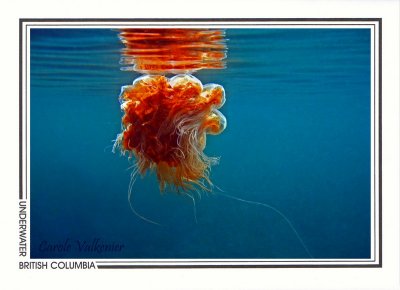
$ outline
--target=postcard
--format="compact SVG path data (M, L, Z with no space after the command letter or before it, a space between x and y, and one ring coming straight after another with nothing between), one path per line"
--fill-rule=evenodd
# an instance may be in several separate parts
M166 270L180 276L185 271L211 270L242 271L251 276L262 271L298 272L378 270L383 268L382 144L382 18L170 18L166 19L84 18L79 19L23 18L19 19L19 177L18 210L18 272L72 272L93 271L103 275L116 271L143 271L156 276ZM268 283L253 279L251 285L265 287Z

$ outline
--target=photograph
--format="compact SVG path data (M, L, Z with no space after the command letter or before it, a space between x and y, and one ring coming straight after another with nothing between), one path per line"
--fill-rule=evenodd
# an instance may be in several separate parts
M53 267L43 261L48 259L65 261L53 266L64 268L94 267L98 268L145 267L250 267L381 266L381 159L380 154L381 128L380 19L355 19L295 20L250 19L142 20L90 20L20 19L20 26L20 184L19 203L20 219L30 226L20 232L20 254L25 255L26 267Z

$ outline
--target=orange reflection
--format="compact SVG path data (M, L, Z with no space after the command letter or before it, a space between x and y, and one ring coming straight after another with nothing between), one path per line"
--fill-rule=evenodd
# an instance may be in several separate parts
M177 29L123 29L120 33L120 38L124 45L122 64L127 65L126 70L132 70L144 73L172 73L176 74L183 73L192 73L200 69L221 69L225 67L226 48L223 30Z

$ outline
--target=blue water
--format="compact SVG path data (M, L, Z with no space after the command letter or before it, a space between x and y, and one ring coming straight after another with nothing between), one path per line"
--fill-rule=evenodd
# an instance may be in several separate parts
M159 226L145 222L132 213L127 198L131 163L125 157L112 153L112 141L120 131L122 114L117 100L121 86L131 83L139 74L121 71L119 62L122 45L117 37L118 31L106 29L31 29L31 106L30 110L31 180L31 257L39 258L310 258L299 239L284 218L269 208L236 200L219 194L220 190L197 197L195 208L190 198L169 193L160 195L155 177L151 175L138 179L133 188L133 205L140 214L163 225ZM211 177L214 183L227 194L239 198L268 204L283 213L290 221L314 258L370 258L370 32L366 29L227 29L228 49L227 69L195 73L203 83L217 83L224 86L227 100L222 110L228 121L227 129L220 136L208 136L206 154L220 157L220 164L212 168ZM91 244L95 239L98 243L118 244L121 248L101 252L81 250L79 244Z

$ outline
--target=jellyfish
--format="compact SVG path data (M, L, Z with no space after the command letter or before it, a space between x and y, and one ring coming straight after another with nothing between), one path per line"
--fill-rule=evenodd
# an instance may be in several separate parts
M161 193L168 187L178 193L198 189L210 191L213 184L210 178L210 168L218 162L218 158L206 156L205 151L207 134L217 135L224 131L227 123L226 118L219 110L225 102L225 90L220 84L204 84L192 74L201 69L220 69L225 67L224 60L226 56L225 50L224 33L220 30L176 29L126 29L121 31L120 38L125 45L121 62L125 65L124 70L131 70L144 74L133 81L132 85L122 86L119 98L123 113L122 122L122 132L117 136L114 147L120 149L121 153L135 160L135 172L143 176L149 171L156 173ZM172 73L173 77L166 77Z
M172 185L174 189L191 190L195 184L203 189L212 184L209 177L209 167L217 163L217 158L206 156L203 151L206 145L206 134L219 135L226 127L226 119L218 109L225 103L225 93L222 86L213 84L202 85L201 81L189 74L182 74L169 78L159 75L146 75L135 80L132 85L122 87L120 98L122 109L124 113L122 120L123 132L118 135L116 142L123 152L135 157L139 173L143 175L149 170L155 170L158 179L160 190L163 191L167 185Z

